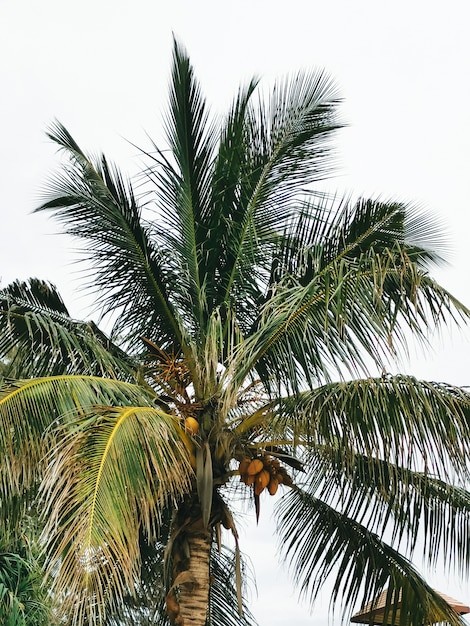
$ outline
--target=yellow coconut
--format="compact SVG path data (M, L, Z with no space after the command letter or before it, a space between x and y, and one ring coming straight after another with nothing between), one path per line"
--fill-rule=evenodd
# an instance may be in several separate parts
M244 482L246 481L247 475L247 470L251 460L250 458L245 458L240 461L239 466L240 480Z
M248 475L255 475L259 473L263 468L264 467L263 462L259 459L253 459L248 466L247 470L246 470Z
M198 432L199 428L199 424L197 420L195 418L191 417L187 417L184 422L185 429L188 433L192 435L196 435Z
M271 477L269 472L265 468L256 475L254 486L255 485L254 489L256 495L260 495L263 490L268 486Z
M275 495L278 489L279 483L279 482L276 476L271 476L268 486L268 490L270 495Z

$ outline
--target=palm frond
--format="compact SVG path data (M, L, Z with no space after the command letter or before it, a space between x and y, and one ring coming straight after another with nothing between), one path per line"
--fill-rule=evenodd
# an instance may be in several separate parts
M22 493L33 485L40 475L44 466L44 457L50 443L49 437L53 426L68 419L77 412L84 411L90 406L116 404L129 405L150 405L151 399L143 389L129 383L99 377L62 375L36 379L15 381L5 381L0 391L0 454L3 460L0 466L0 487L3 496L7 498L16 493Z
M345 465L350 459L354 465L356 453L386 460L399 466L426 472L441 479L467 480L469 470L467 463L470 452L470 395L466 389L440 383L421 381L409 376L390 376L362 379L327 384L314 390L284 399L280 402L278 417L271 417L271 427L283 432L288 428L294 437L313 445L325 445L342 450Z
M83 322L72 319L55 287L39 279L32 279L24 282L16 281L0 291L0 356L5 359L6 365L4 374L8 377L24 378L30 376L69 374L81 374L128 377L134 371L136 366L128 356L117 346L92 322Z
M210 591L208 615L206 626L217 626L221 624L225 626L256 626L257 622L249 608L247 600L247 594L248 582L251 575L245 559L241 555L242 563L242 578L244 582L242 611L240 615L238 608L236 577L236 556L234 551L225 547L220 550L214 544L211 552L211 564L210 569L213 582Z
M340 258L359 261L363 255L371 250L377 255L395 249L397 243L418 266L425 268L432 264L444 263L447 244L444 228L435 218L414 205L393 201L386 202L378 199L359 198L354 200L349 196L324 195L313 194L309 201L304 204L286 237L280 240L280 248L275 258L276 265L272 280L277 282L285 275L294 275L301 285L306 285L318 273Z
M170 626L169 618L166 611L165 600L168 589L165 578L165 548L170 536L173 513L173 506L169 505L159 511L161 521L157 540L150 540L141 525L139 535L140 559L140 576L134 583L133 587L125 592L122 599L122 604L115 603L112 610L107 610L104 620L104 626L119 626L130 623L140 626Z
M470 493L465 488L450 484L424 472L413 471L378 458L359 454L352 455L350 450L345 451L339 446L317 447L311 457L307 451L308 461L304 465L307 473L304 481L306 491L335 506L382 536L385 532L389 533L394 543L404 546L411 557L419 540L422 545L423 554L430 566L434 567L440 562L446 567L452 567L464 576L470 570Z
M330 606L334 606L342 596L342 613L350 611L359 599L362 606L372 600L388 586L389 592L387 599L388 617L396 618L392 604L393 594L401 599L399 621L400 625L409 624L417 626L424 623L445 621L451 624L462 626L463 622L459 615L435 592L427 584L411 563L378 536L344 514L338 512L320 500L298 490L293 490L282 499L276 514L278 518L278 533L281 539L280 548L291 565L296 583L303 594L312 602L322 585L330 575L334 580Z
M163 153L155 144L155 155L149 155L154 163L147 169L147 176L155 185L158 207L163 221L153 226L156 236L165 242L166 249L176 256L179 286L176 292L186 294L178 302L187 319L200 326L203 321L206 309L205 278L200 269L201 249L206 240L207 232L203 217L208 211L211 189L210 183L216 143L218 139L214 124L210 119L209 112L189 59L183 47L175 39L174 43L169 105L165 121L165 128L170 154Z
M428 213L413 205L396 202L359 198L353 203L343 198L329 223L325 236L324 256L326 265L329 260L342 256L358 258L372 248L377 253L393 249L396 243L405 248L408 254L413 261L424 267L432 263L436 264L444 262L444 256L447 249L445 233L440 223ZM318 243L322 240L317 237Z
M264 295L263 286L267 282L273 251L297 211L298 193L314 180L324 175L316 165L328 168L328 146L332 132L340 127L336 117L337 98L331 81L321 72L299 73L290 81L275 85L270 104L261 99L257 110L252 104L255 81L251 82L245 91L240 93L224 128L214 175L214 190L215 222L211 222L210 254L216 259L218 251L221 256L216 264L221 281L220 303L233 300L240 309L240 319L247 330ZM224 204L223 210L218 208L222 200Z
M39 207L37 211L51 210L68 234L86 241L84 256L89 265L90 287L97 296L96 306L101 308L103 316L110 315L117 319L115 333L125 333L130 343L143 334L159 333L163 343L179 338L181 344L181 329L175 312L170 300L171 287L177 279L165 257L152 241L131 187L124 180L118 169L109 165L105 157L96 165L85 155L65 128L57 122L49 131L49 136L70 157L70 164L50 183L48 195L50 199Z
M52 584L57 593L67 589L63 602L64 611L70 611L71 620L87 618L92 620L108 606L110 610L121 603L126 589L132 589L139 575L140 556L139 537L141 524L149 537L157 537L161 510L171 503L175 504L188 489L193 475L187 451L181 441L181 430L176 419L153 407L96 407L66 426L59 445L52 450L40 494L47 522L44 533L49 567L53 577Z
M253 161L260 172L253 201L257 204L268 202L273 205L288 205L313 182L320 180L329 174L332 166L331 140L333 132L341 127L337 114L339 99L337 89L330 77L323 71L301 71L274 84L270 96L270 100L267 106L261 100L259 107L251 111L249 122L249 139Z
M246 119L249 103L258 82L254 78L245 89L241 89L220 131L220 141L213 174L211 206L204 216L203 225L206 232L206 239L203 243L201 257L207 282L211 286L212 308L225 304L235 296L232 292L233 278L240 261L240 250L247 238L247 229L254 229L253 221L247 212L250 197L253 192L253 179L255 174L246 170L250 167L247 151L247 124ZM250 245L252 268L258 264L255 259L260 248ZM253 282L251 274L245 276L249 283L245 287L244 293L248 293Z
M341 255L313 276L305 287L293 276L288 276L278 285L259 315L256 329L239 351L236 383L240 383L250 370L256 369L265 383L269 384L268 372L289 389L298 390L307 385L311 386L330 379L332 375L357 375L368 371L372 365L383 370L399 355L401 349L406 352L410 333L418 340L427 343L432 322L432 330L440 329L451 320L456 323L469 317L469 310L419 268L409 257L406 250L397 244L378 255L372 248L354 260Z

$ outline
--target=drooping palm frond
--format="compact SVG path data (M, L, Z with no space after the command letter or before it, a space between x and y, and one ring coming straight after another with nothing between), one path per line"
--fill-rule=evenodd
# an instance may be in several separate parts
M48 457L48 465L41 487L40 498L44 505L46 549L47 559L52 576L52 592L60 593L67 589L67 595L62 598L62 607L72 620L81 620L86 616L92 623L97 619L95 608L102 619L104 612L122 604L125 589L132 589L140 570L139 534L141 525L150 538L157 537L161 510L171 503L175 504L188 491L193 473L177 419L155 408L130 406L126 407L92 407L77 419L65 425L63 435Z
M4 460L0 466L0 488L4 497L8 498L11 494L22 493L33 485L44 469L44 457L54 425L64 422L77 412L86 411L88 407L97 405L150 406L152 398L140 387L125 382L97 377L64 375L18 381L5 381L0 391L0 455Z
M287 237L280 241L280 247L275 259L276 263L272 273L272 281L278 281L284 277L293 276L300 284L305 285L316 275L341 258L359 261L362 255L373 250L376 255L387 254L399 245L411 260L424 270L431 265L444 262L447 249L445 231L437 220L413 205L393 201L388 202L363 198L353 200L350 196L320 195L316 193L303 207L294 220Z
M122 596L122 603L115 602L112 610L107 610L103 622L103 626L125 626L132 624L136 626L169 626L170 622L166 610L166 596L168 589L166 577L166 568L165 549L171 533L171 520L174 514L174 509L171 504L161 509L160 514L160 523L156 539L150 540L141 524L139 531L140 572L134 583L133 587L125 591Z
M390 536L394 545L401 546L412 556L418 543L422 544L423 555L430 566L435 566L439 561L446 567L454 569L464 576L470 565L470 494L464 487L453 485L423 471L417 472L375 457L358 454L351 454L350 450L343 451L339 443L336 447L331 446L315 447L313 454L306 453L303 457L305 472L302 482L306 491L344 512L381 536Z
M343 256L356 259L372 248L376 254L393 249L397 243L404 248L410 259L421 267L428 268L430 264L443 263L447 249L447 239L442 225L432 216L416 206L393 201L385 201L360 198L353 203L343 198L328 222L326 230L323 234L325 245L323 250L324 266L331 260ZM316 236L316 240L319 244L323 238Z
M24 378L30 376L38 377L43 375L74 374L100 375L114 377L128 377L136 369L136 364L98 328L94 322L83 322L72 319L55 287L39 279L31 279L26 282L16 281L0 291L0 355L6 362L4 376Z
M397 618L393 608L393 597L400 597L399 625L411 624L417 626L424 623L445 621L456 626L464 624L461 617L434 591L427 584L412 564L377 535L343 513L337 511L320 500L300 490L294 490L282 499L276 512L281 551L291 566L296 584L298 584L302 594L312 603L325 580L331 576L333 583L331 606L341 597L344 612L351 609L359 599L362 606L373 599L387 587L391 590L387 600L388 617Z
M240 615L238 604L236 580L237 576L236 567L237 558L234 551L225 547L219 550L214 544L211 553L211 573L213 581L210 592L207 626L217 626L222 623L226 626L257 626L257 621L249 609L247 588L250 577L249 569L244 556L240 555L241 560L242 578L244 582L242 610Z

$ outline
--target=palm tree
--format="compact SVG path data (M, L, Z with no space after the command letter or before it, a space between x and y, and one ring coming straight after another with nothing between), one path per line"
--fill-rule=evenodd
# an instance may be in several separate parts
M470 311L430 277L428 268L444 259L440 226L419 210L402 203L334 196L317 190L334 166L332 138L338 127L338 97L332 81L322 72L298 73L263 95L255 79L239 92L224 120L212 117L184 49L175 42L164 150L152 143L137 189L103 156L94 163L59 122L48 134L69 159L50 185L48 197L39 210L52 212L68 234L80 241L97 310L111 330L106 334L95 324L73 320L54 287L37 279L8 286L0 294L0 355L8 356L0 403L1 495L23 497L28 488L43 513L43 535L51 594L71 624L118 623L137 614L153 623L193 626L254 623L243 602L244 563L240 550L236 516L245 502L259 519L264 499L275 495L278 541L300 591L312 602L325 579L333 577L333 603L342 598L345 611L388 587L388 609L393 613L393 594L401 594L400 622L415 625L427 620L459 622L459 618L429 586L410 561L422 530L424 552L432 565L442 556L445 564L467 572L470 561L470 494L467 490L470 443L470 395L462 388L387 373L392 362L405 352L410 335L426 344L429 331L468 319Z

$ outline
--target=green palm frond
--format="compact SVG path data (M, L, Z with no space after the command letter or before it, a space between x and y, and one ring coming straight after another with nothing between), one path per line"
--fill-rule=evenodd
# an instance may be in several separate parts
M30 380L6 381L0 390L0 453L4 461L0 466L0 487L5 498L11 493L22 493L36 481L44 468L44 456L50 442L48 438L51 434L54 426L65 421L78 412L85 411L91 406L113 404L127 406L151 404L151 399L143 389L129 383L99 377L62 375Z
M258 246L246 245L245 241L249 239L247 231L253 231L255 227L253 217L248 214L249 201L256 183L257 171L250 171L251 164L246 149L247 122L246 118L250 101L258 81L253 78L246 88L240 91L220 131L220 143L214 165L211 205L201 225L205 230L206 240L202 242L201 257L207 282L211 288L211 308L226 304L234 297L232 290L234 276L239 272L240 259L244 244L249 254L252 267L258 265L257 256L260 251ZM245 280L243 293L248 293L255 285L252 275L242 270ZM258 238L262 234L258 230Z
M269 381L268 372L289 389L299 390L306 385L312 386L331 378L332 373L355 375L366 372L372 364L380 368L386 368L402 349L406 352L410 333L418 340L427 343L431 320L435 331L450 321L466 320L469 310L420 270L397 243L395 247L379 255L373 249L352 260L340 256L314 275L308 285L302 286L292 275L286 278L287 285L280 284L261 310L256 329L241 348L238 355L236 385L252 370L256 369L265 384Z
M242 565L242 579L244 583L242 613L239 613L238 606L236 576L236 556L233 550L225 547L220 550L214 545L211 551L211 573L213 580L211 588L206 626L217 626L221 624L225 626L256 626L257 622L249 608L247 600L247 589L251 574L245 559L241 555Z
M423 553L430 566L435 567L440 559L445 566L452 567L464 575L470 565L470 494L465 488L450 484L424 472L416 472L375 457L345 452L339 445L319 447L304 465L307 473L303 481L306 491L335 506L380 535L389 534L394 543L405 546L408 554L413 555L417 542L422 543Z
M470 396L467 390L449 385L418 380L410 376L388 376L376 378L360 379L327 384L314 390L284 399L280 402L278 417L272 419L272 426L284 433L286 429L310 445L326 445L342 450L345 466L350 459L354 466L356 453L384 459L397 465L421 471L425 471L442 479L467 479L469 470L467 463L470 452Z
M328 168L327 149L332 132L339 127L336 117L337 100L331 81L322 73L304 74L276 85L269 105L261 99L257 109L252 103L253 82L246 91L246 99L238 99L234 117L229 117L227 133L236 131L230 145L230 162L226 169L231 173L237 167L239 180L224 180L225 169L220 172L216 169L216 184L223 189L225 208L223 227L224 238L214 249L219 249L222 255L216 270L221 273L222 301L235 300L237 308L243 306L241 319L248 329L255 310L266 295L262 287L268 279L273 252L297 211L297 193L313 181L324 176L315 165L322 163L322 167ZM241 124L241 113L245 114L245 126ZM224 158L224 153L219 153L219 164ZM237 206L232 208L233 198ZM226 147L222 141L221 150Z
M337 511L320 500L298 490L292 490L290 494L282 499L276 514L278 518L278 530L281 552L290 563L294 576L302 594L312 602L325 580L331 576L333 580L331 603L332 607L340 595L343 599L343 611L349 610L359 601L363 605L375 598L386 587L401 598L399 625L411 624L417 626L424 623L445 621L456 626L463 624L462 618L450 608L444 600L429 587L411 563L378 536L348 516ZM391 594L388 598L389 618L393 613Z
M204 219L210 207L211 179L216 146L218 138L214 122L210 118L209 111L189 59L184 49L178 42L174 41L172 70L168 111L165 118L165 131L169 149L164 151L154 144L152 153L146 153L152 162L144 174L153 185L151 192L158 205L151 231L168 255L167 263L174 267L180 286L173 291L179 310L193 330L204 323L206 312L206 275L202 266L202 246L206 243L207 233Z
M338 91L331 78L323 71L300 72L276 83L272 89L268 106L261 99L259 107L253 107L249 120L249 139L253 161L261 171L253 199L258 205L265 202L286 207L313 182L323 179L330 174L333 162L331 141L333 132L341 127L337 113L339 102Z
M375 254L387 254L398 245L405 250L408 257L422 268L426 268L431 264L443 263L447 249L445 231L440 223L418 207L408 204L361 198L354 200L349 196L338 197L336 196L313 194L309 202L305 203L292 225L288 236L279 242L282 244L276 258L276 267L273 273L273 280L279 280L284 276L293 275L301 284L306 285L316 274L325 270L329 264L341 258L360 261L362 255L372 249Z
M173 68L171 84L169 109L166 119L166 133L175 167L165 169L166 179L164 187L164 197L172 199L172 205L165 213L171 221L167 230L173 249L180 253L184 275L188 277L188 296L195 308L193 313L194 319L201 324L205 310L204 295L203 290L205 277L200 275L199 258L201 245L205 240L202 216L207 213L210 196L210 178L216 140L213 123L210 122L206 103L194 75L193 69L185 50L175 41L173 53Z
M139 536L141 524L149 537L157 536L161 510L171 503L175 504L189 488L193 471L190 466L188 453L182 442L181 431L177 419L156 409L145 407L96 407L66 426L59 443L51 452L40 495L45 507L44 516L47 521L44 534L47 539L46 552L53 579L53 592L68 591L63 600L63 609L74 619L92 618L95 603L103 609L108 605L112 611L114 603L120 604L126 589L131 589L139 574L140 551Z
M177 277L166 262L166 256L157 248L149 235L149 229L142 217L142 211L131 188L117 168L110 166L104 155L96 165L85 155L65 128L57 122L50 130L49 137L70 157L70 165L64 168L64 173L51 181L48 192L49 200L39 207L37 211L52 210L67 233L87 242L84 258L91 264L90 277L90 286L97 297L96 306L102 310L102 316L111 315L116 320L115 333L126 332L126 338L132 343L145 331L161 334L163 343L179 338L181 344L181 329L169 295Z
M54 286L37 279L31 279L26 282L16 281L0 291L0 356L6 359L5 376L23 378L29 376L56 375L69 373L128 377L136 367L132 360L117 346L92 322L83 322L72 319Z
M334 218L329 221L327 230L324 234L326 244L324 250L325 265L332 259L342 256L357 258L372 248L377 253L393 249L397 243L404 248L411 259L423 267L444 262L444 257L447 250L447 242L442 225L434 218L413 205L391 201L389 202L364 198L359 198L353 203L342 198L339 206L334 212ZM317 237L317 243L322 240Z

